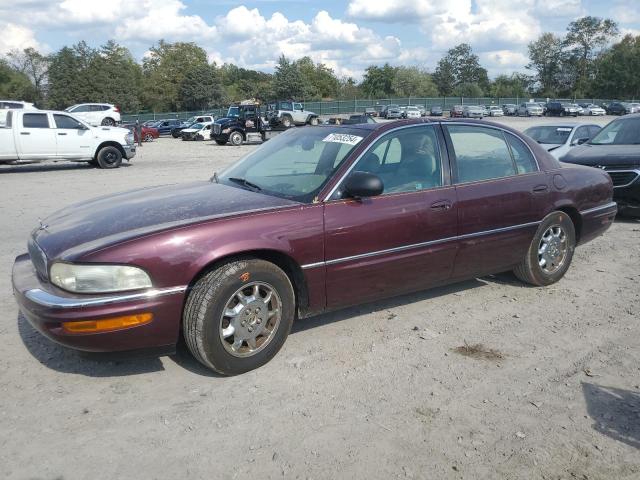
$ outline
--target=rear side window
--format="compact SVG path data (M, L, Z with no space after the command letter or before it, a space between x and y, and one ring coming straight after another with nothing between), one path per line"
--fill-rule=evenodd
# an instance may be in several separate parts
M505 177L515 175L516 173L509 149L500 130L488 128L463 125L449 125L447 130L451 139L456 161L458 183L465 183Z
M532 172L537 170L537 164L530 150L520 139L513 135L505 132L506 139L511 149L518 173L520 174Z
M71 112L79 113L84 112L89 112L90 110L90 106L86 105L81 105L71 110Z
M24 114L23 119L23 128L49 128L49 124L47 114L37 113L27 113L29 114Z

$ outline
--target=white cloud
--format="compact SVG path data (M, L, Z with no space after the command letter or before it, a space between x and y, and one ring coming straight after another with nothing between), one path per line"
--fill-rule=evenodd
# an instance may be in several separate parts
M6 54L13 50L22 50L26 48L31 47L41 51L46 50L36 39L33 31L26 27L6 22L0 22L0 31L2 31L2 35L0 35L0 55Z

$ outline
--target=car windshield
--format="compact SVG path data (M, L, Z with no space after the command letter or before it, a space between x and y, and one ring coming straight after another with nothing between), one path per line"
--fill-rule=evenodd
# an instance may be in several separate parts
M204 126L204 124L202 123L195 123L189 126L190 129L202 129Z
M237 106L231 106L233 107L229 107L226 116L229 118L235 118L239 117L239 107Z
M523 132L541 144L564 144L568 138L573 129L572 127L544 126L538 126L527 129Z
M219 175L219 179L221 183L307 203L311 202L353 149L371 132L367 130L354 128L326 127L322 126L288 130L267 142Z
M606 126L588 143L594 145L640 145L640 117L626 119L614 120Z

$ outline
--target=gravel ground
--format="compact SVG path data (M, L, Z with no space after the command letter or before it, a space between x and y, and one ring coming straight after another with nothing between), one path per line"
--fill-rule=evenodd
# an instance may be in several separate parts
M182 347L176 356L156 358L81 354L55 345L37 334L19 314L11 293L10 272L13 258L25 250L26 238L38 219L68 204L104 194L144 186L205 178L255 147L235 147L163 139L143 146L130 166L109 172L68 163L0 168L2 247L0 251L0 339L4 353L0 360L0 477L14 479L212 478L217 479L254 478L640 479L640 365L638 312L640 308L640 222L619 219L603 237L578 249L565 279L548 288L528 288L507 274L474 280L299 321L281 352L264 368L234 378L219 377L199 366ZM551 119L498 119L521 128Z

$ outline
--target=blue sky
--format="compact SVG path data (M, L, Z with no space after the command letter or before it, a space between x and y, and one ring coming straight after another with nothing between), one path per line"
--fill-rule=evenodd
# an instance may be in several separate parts
M563 33L569 22L583 15L605 16L616 20L624 33L640 34L640 0L429 0L257 0L241 2L223 0L0 0L0 56L12 49L32 46L50 52L83 39L95 47L111 38L128 47L139 61L160 37L168 41L193 41L204 48L213 62L231 62L247 67L270 71L281 52L294 59L307 55L332 67L339 75L359 78L369 64L417 65L433 71L438 60L446 50L462 42L470 43L491 75L523 70L527 62L526 45L544 31Z

